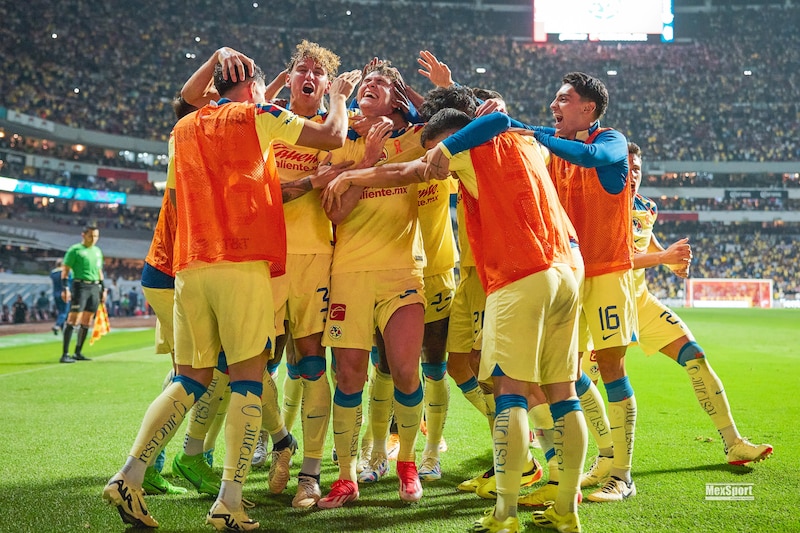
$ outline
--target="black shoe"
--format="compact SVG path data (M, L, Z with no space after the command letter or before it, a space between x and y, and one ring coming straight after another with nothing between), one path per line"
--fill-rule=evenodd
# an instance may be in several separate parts
M73 363L77 360L67 354L63 354L60 359L60 363Z
M81 354L75 354L73 357L75 361L91 361L92 359L86 357Z
M54 325L52 328L53 333L57 336L59 334L60 330L60 328L59 327Z

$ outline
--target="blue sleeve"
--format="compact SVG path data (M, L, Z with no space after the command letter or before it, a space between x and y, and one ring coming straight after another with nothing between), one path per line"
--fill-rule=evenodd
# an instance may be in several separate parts
M409 101L410 106L409 111L402 114L403 118L408 122L412 124L420 124L424 123L417 109L414 104Z
M511 121L509 117L502 113L497 112L474 119L472 122L443 141L445 146L452 156L480 145L490 140L494 137L507 130L511 126Z
M625 186L628 172L627 150L627 140L621 133L615 130L604 131L598 135L592 143L588 144L582 142L560 138L548 132L548 128L535 128L534 137L554 154L569 162L582 167L596 169L601 183L605 190L611 194L617 194L623 190Z
M541 133L555 136L555 128L539 126L535 126L527 124L512 118L511 121L511 127L526 129L534 132L534 136L535 138L537 133Z

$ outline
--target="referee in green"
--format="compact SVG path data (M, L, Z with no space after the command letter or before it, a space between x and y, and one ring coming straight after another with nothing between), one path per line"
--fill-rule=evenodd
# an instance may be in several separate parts
M63 300L70 303L69 313L63 335L63 348L60 363L73 363L77 361L89 361L90 359L82 355L81 351L94 315L98 308L105 300L104 276L102 270L104 260L102 252L96 244L99 239L99 229L95 226L86 226L82 234L82 242L71 246L64 256L61 275ZM72 334L77 326L78 330L74 357L69 355L69 350ZM70 289L68 281L71 270L73 274L72 290Z

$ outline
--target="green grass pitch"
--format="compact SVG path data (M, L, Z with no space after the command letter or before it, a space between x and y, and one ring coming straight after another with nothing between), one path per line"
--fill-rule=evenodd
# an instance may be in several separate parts
M800 369L800 310L694 310L680 310L724 383L739 430L754 442L769 442L776 448L773 458L749 468L726 465L722 443L712 424L697 404L684 370L661 354L648 358L637 348L629 350L628 367L639 407L633 471L639 495L620 504L581 504L580 515L585 532L701 531L800 531L797 497L800 493L800 410L796 385ZM58 365L59 342L50 334L0 336L0 531L18 532L121 531L125 528L114 509L105 506L100 496L104 484L123 463L148 403L157 395L170 364L164 356L152 355L152 330L114 331L85 352L94 362ZM456 493L455 485L489 467L492 449L487 426L451 381L451 405L445 434L450 450L442 455L443 480L426 484L422 502L410 507L399 502L394 472L375 485L361 486L361 500L337 511L291 509L296 477L282 495L268 495L266 468L252 471L244 495L258 504L249 514L261 522L262 530L278 532L326 531L445 532L463 531L493 503L471 494ZM148 506L165 532L211 531L203 520L212 500L191 492L182 496L147 496ZM753 501L706 501L706 483L752 483ZM323 461L322 484L325 492L337 475L328 453ZM183 429L168 447L168 465L182 441ZM524 531L541 531L530 524L530 510L520 510ZM214 464L221 468L223 444L220 439ZM596 449L590 442L588 462ZM543 463L541 451L534 452Z

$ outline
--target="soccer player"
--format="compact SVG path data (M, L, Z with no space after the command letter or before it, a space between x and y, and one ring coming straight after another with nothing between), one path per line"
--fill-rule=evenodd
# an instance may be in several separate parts
M317 502L320 508L338 507L359 497L356 469L359 434L362 416L361 401L376 327L385 342L386 355L394 384L394 407L400 442L397 464L401 501L416 502L423 496L415 461L415 443L421 419L423 391L419 377L419 365L424 327L424 303L422 276L424 255L418 234L418 192L416 186L366 189L355 187L347 193L341 205L328 210L328 216L337 227L331 278L331 292L324 344L333 348L336 362L336 387L333 400L333 432L339 467L339 478L332 486L330 493ZM396 123L407 124L396 105L396 83L400 74L385 62L372 62L365 70L366 74L358 90L357 101L363 116L375 122L365 138L352 132L343 150L334 153L334 160L360 161L359 166L415 159L423 153L419 140L421 125L393 129ZM374 441L369 470L381 477L389 470L385 439L387 419L372 419Z
M495 508L473 524L473 532L518 532L517 500L529 443L527 412L532 383L540 383L547 397L559 438L555 444L561 458L559 494L553 506L533 514L534 525L566 531L580 531L577 508L580 474L586 450L586 428L574 387L577 364L578 285L572 267L568 219L560 205L540 151L515 133L502 133L511 125L508 116L496 112L474 121L458 110L445 109L433 116L424 130L423 141L430 150L422 159L410 163L342 173L325 191L352 186L412 183L430 178L442 179L451 173L461 181L468 235L481 281L487 293L483 346L479 378L492 381L497 409L494 426L494 441L497 500Z
M637 494L631 473L636 413L635 397L624 365L626 348L634 338L637 327L632 270L631 188L627 183L628 168L627 141L619 131L601 127L599 121L608 107L608 92L601 80L583 73L573 72L562 77L562 84L550 105L556 127L531 127L534 137L551 152L548 169L557 189L559 198L576 230L585 264L585 277L581 297L580 353L588 354L590 338L596 351L597 362L608 396L608 424L596 390L588 376L582 373L576 385L592 433L598 444L599 456L581 485L604 482L602 488L587 497L594 502L619 501Z
M322 454L329 421L331 401L324 349L320 343L327 310L327 301L333 238L331 225L320 205L318 190L320 186L313 175L319 164L320 150L276 141L273 146L281 187L287 231L287 274L273 279L273 293L278 337L274 356L265 370L269 376L276 370L288 337L295 340L288 351L288 378L285 383L284 410L288 404L302 405L304 458L298 479L298 491L293 501L293 507L312 507L320 497L319 480ZM294 113L316 123L323 123L326 117L324 101L340 63L338 56L315 43L303 40L296 48L287 68L280 77L290 92L289 108ZM270 435L273 440L272 459L269 475L270 492L277 493L283 491L290 477L289 464L298 444L286 426L284 417L265 413L258 448ZM184 85L184 93L197 103L209 98L210 92L200 93L206 82L199 74ZM223 47L220 56L233 57L239 52ZM235 69L239 65L229 58L227 63ZM240 58L239 62L247 67L249 58ZM260 455L258 465L263 464L267 457ZM276 390L268 387L268 394L277 394ZM273 379L265 375L265 383Z
M689 329L676 313L665 305L648 291L644 268L665 264L678 276L684 278L688 276L692 256L688 238L681 239L665 249L652 232L657 218L657 206L655 202L639 193L642 175L642 155L640 147L634 143L628 143L629 164L634 196L633 202L634 262L634 275L636 290L636 303L639 319L638 344L648 356L660 351L686 369L699 404L711 419L723 440L727 463L734 465L745 465L761 461L772 455L773 447L768 444L754 445L740 435L733 419L723 385L706 358L704 351L696 341Z
M253 74L237 81L223 78L222 67L215 67L214 84L222 100L180 120L173 130L177 227L175 241L175 328L189 330L189 335L176 334L175 356L178 369L175 379L149 407L125 465L106 485L102 497L117 507L124 522L153 528L159 525L146 509L141 484L147 464L175 432L181 420L209 385L221 344L225 346L232 391L225 432L226 450L221 489L205 521L219 530L253 530L260 525L248 517L242 505L242 488L248 472L261 422L262 409L278 410L277 405L262 405L262 375L274 340L274 315L270 280L272 271L279 275L285 268L285 229L279 181L270 142L276 139L321 149L335 149L344 143L347 119L345 101L361 75L356 70L342 75L331 84L331 111L324 125L307 121L281 108L264 103L266 87L262 71L255 68Z
M61 276L62 288L62 297L64 301L71 302L63 335L63 347L60 363L73 363L77 361L91 361L81 353L93 317L99 306L104 304L106 294L104 286L103 265L103 253L97 245L100 233L96 226L86 226L82 233L82 242L69 247L63 259ZM72 334L77 325L78 329L74 356L68 355ZM69 285L69 279L74 274L71 291Z

